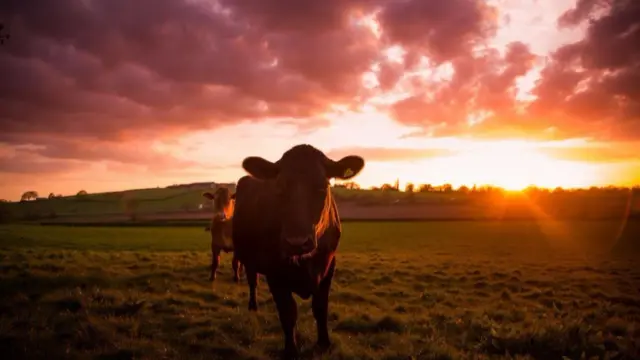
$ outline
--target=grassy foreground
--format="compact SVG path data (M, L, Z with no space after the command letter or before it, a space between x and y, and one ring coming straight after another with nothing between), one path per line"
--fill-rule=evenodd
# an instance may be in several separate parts
M338 268L330 299L330 328L334 346L326 359L381 359L533 358L537 359L640 358L640 268L632 262L612 259L603 254L614 244L619 224L610 222L512 222L345 223L338 257ZM4 358L85 358L258 359L275 357L282 345L282 335L274 306L264 282L259 285L259 312L253 315L246 310L248 296L246 284L232 284L229 257L223 255L222 272L215 284L207 283L208 237L202 228L91 228L0 226L0 350ZM315 357L310 350L315 340L315 326L308 301L298 300L300 341L305 358Z

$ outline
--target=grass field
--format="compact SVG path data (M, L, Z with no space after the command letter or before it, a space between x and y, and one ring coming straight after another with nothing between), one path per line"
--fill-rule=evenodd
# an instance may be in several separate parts
M408 222L346 223L338 255L338 267L330 299L330 325L333 347L326 359L379 359L533 358L537 359L640 358L640 269L636 262L608 257L608 250L615 244L619 222L509 222ZM259 313L247 312L247 285L233 283L228 255L223 257L222 272L214 284L207 282L209 256L207 235L201 227L173 227L108 228L7 225L0 228L0 351L4 358L109 358L126 359L273 358L282 347L282 335L273 303L263 280L259 286ZM300 343L305 358L312 358L311 348L315 340L315 326L308 301L298 300ZM638 223L631 223L638 235Z

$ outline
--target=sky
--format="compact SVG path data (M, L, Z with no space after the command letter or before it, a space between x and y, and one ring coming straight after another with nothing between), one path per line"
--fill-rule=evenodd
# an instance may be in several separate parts
M310 143L335 160L350 154L364 156L367 165L354 180L366 187L393 181L453 185L491 184L516 189L529 185L573 187L640 184L640 46L640 2L628 0L258 0L40 0L36 8L21 0L7 0L0 2L0 19L11 36L0 49L0 199L17 200L24 191L34 190L41 194L74 194L83 188L90 193L203 181L234 182L245 173L240 166L244 157L258 155L274 162L294 144Z

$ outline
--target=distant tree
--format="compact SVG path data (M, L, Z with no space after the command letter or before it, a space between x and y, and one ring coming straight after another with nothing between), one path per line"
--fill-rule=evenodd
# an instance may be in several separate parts
M447 183L441 186L441 190L446 193L451 193L453 190L453 186L451 184Z
M381 190L386 192L391 191L397 191L396 187L391 185L391 184L386 183L381 186Z
M21 195L21 201L25 201L34 200L38 197L38 193L35 191L27 191Z
M48 195L48 199L52 199L56 197L57 196L53 193L51 193Z
M356 190L360 189L360 186L356 183L352 181L343 183L343 184L346 189L352 190Z
M374 191L379 191L380 189L379 187L375 186L371 186L369 189L369 190Z
M408 202L412 203L415 202L415 188L413 183L407 183L405 186L405 195L408 201Z
M468 187L464 185L462 185L456 190L459 192L464 194L468 194L470 191Z
M80 190L77 194L76 196L80 197L88 195L87 191L83 190Z
M418 189L418 192L424 193L425 192L429 192L433 191L433 186L430 184L421 184Z
M399 191L399 179L396 179L395 183L394 184L394 188L397 190L395 191Z
M487 194L495 194L504 192L504 189L501 188L496 186L490 185L486 185L481 187L481 191Z
M405 192L409 193L413 193L415 188L414 184L409 182L405 186Z

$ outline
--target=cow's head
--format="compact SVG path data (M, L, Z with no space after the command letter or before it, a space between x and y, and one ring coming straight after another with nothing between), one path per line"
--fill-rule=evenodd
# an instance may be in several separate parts
M275 188L278 201L273 210L278 212L280 221L281 239L285 254L292 256L304 254L313 251L317 246L317 230L324 215L329 210L330 200L329 180L333 178L342 179L349 179L354 177L363 169L365 162L363 158L355 155L347 156L337 161L330 159L319 150L309 145L297 145L283 154L280 160L274 163L259 157L246 157L241 165L248 173L257 178L265 180L275 180Z
M230 192L228 188L220 187L215 190L213 194L209 192L202 193L203 197L213 201L213 209L215 214L222 212L225 212L225 217L229 218L233 210L233 196Z

